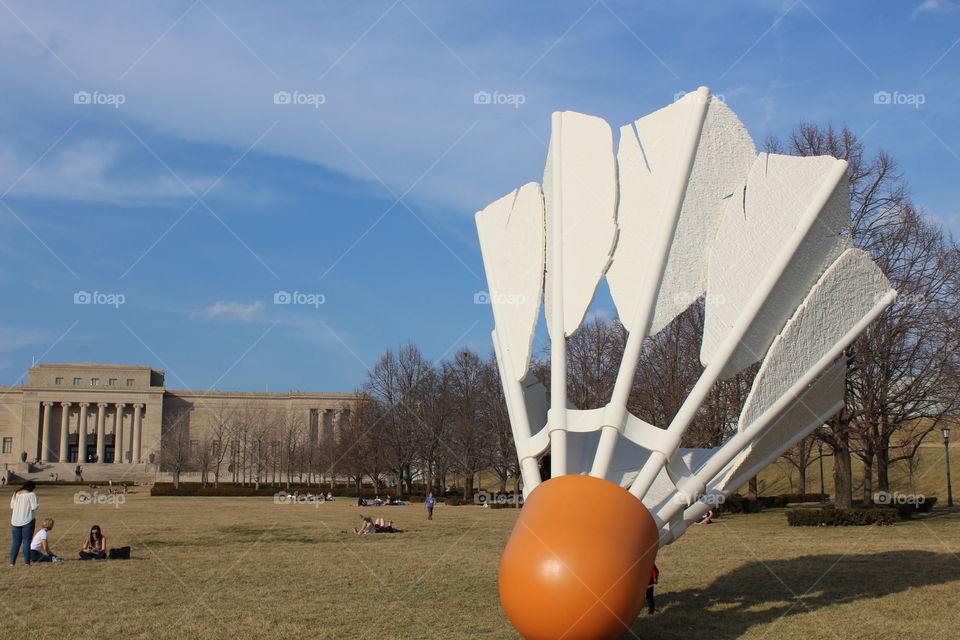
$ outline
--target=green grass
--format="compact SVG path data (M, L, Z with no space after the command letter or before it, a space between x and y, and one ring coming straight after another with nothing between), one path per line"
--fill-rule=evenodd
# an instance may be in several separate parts
M498 560L516 517L516 511L440 506L433 522L426 521L423 505L358 509L345 499L333 503L276 505L271 498L152 498L140 492L118 506L73 504L70 487L41 488L42 517L56 517L51 546L69 562L7 569L2 585L3 637L82 638L260 638L517 638L499 607L496 582ZM956 639L960 620L955 604L960 590L960 513L938 510L930 517L893 526L838 529L787 527L782 511L727 517L708 527L694 527L678 542L660 552L659 613L639 618L633 629L639 638L873 639L882 637ZM101 524L112 546L131 545L134 557L131 561L81 562L74 559L91 524ZM347 532L359 523L359 512L394 519L404 534L359 537Z

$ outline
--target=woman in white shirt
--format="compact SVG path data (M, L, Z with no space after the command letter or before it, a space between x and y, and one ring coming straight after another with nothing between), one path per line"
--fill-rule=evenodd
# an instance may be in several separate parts
M10 566L15 566L18 550L22 547L24 564L29 566L31 562L30 545L33 537L36 523L35 512L39 507L38 496L34 493L35 485L34 481L28 481L12 495L10 506L12 513L11 519L12 535L12 544L10 552Z

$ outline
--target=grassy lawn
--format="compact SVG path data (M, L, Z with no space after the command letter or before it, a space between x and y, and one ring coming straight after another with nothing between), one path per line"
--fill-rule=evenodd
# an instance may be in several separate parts
M69 560L60 564L7 567L2 589L3 637L84 638L422 638L515 638L515 634L499 608L496 585L497 563L517 512L473 507L438 507L435 521L426 521L423 506L358 509L345 500L319 505L276 505L271 498L152 498L141 492L119 506L74 504L70 487L41 488L42 515L58 520L50 539L54 550ZM787 527L782 511L727 517L713 525L694 528L677 543L661 551L660 613L641 617L632 629L639 638L872 639L882 637L952 639L960 637L960 557L960 512L937 511L928 518L882 528L815 529ZM111 546L131 545L134 557L131 561L81 562L74 559L91 524L101 524ZM405 534L364 536L342 533L357 525L359 512L394 519Z

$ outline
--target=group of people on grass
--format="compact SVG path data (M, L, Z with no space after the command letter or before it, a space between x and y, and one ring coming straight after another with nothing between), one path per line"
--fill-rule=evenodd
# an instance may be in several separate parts
M287 498L291 500L314 502L331 502L335 500L334 496L329 491L326 495L321 492L316 495L309 492L302 494L298 491L291 493L287 493Z
M390 496L388 494L385 500L377 496L371 502L367 502L362 496L358 496L357 505L359 507L382 506L406 506L407 503L399 499L400 498L394 499Z
M39 508L39 500L35 491L37 485L32 481L27 481L13 493L10 503L12 513L11 518L12 543L10 553L10 566L14 566L22 548L23 563L28 567L34 563L53 562L62 562L62 558L54 553L50 545L49 532L53 530L55 522L52 518L43 519L40 530L35 530L37 522L36 513ZM106 559L108 550L106 540L99 525L93 525L80 550L79 555L80 560Z

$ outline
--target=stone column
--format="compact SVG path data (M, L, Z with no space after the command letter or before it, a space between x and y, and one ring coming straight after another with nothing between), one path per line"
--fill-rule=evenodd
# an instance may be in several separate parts
M342 409L335 409L334 412L333 427L336 441L340 441L342 437L343 429L343 417L344 413Z
M96 457L97 463L103 463L105 455L105 413L108 403L97 403L98 408L97 423L97 438Z
M124 442L123 416L125 404L115 404L114 425L115 455L114 464L120 464L124 462L123 448Z
M84 403L80 403L80 410L78 426L78 453L77 464L86 464L86 442L87 438L86 427L87 429L86 423L87 413L90 403L82 402Z
M141 433L142 423L141 425L143 404L134 404L133 442L131 456L134 464L141 464Z
M68 434L69 424L70 402L61 402L62 413L61 420L61 425L59 443L58 462L63 463L67 461L68 455Z
M50 437L51 409L53 402L42 402L43 409L42 420L43 424L42 429L40 460L44 463L50 462L50 450L51 442Z

